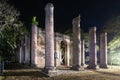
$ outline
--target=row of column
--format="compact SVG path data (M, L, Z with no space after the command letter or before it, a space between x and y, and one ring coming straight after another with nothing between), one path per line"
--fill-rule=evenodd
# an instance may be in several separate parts
M81 67L84 66L84 59L85 61L84 57L85 59L84 48L84 40L82 44L81 42L81 38L80 25L80 14L78 17L74 18L72 24L73 22L73 62L72 69L80 70L84 68ZM89 34L89 66L88 64L87 68L92 69L96 69L97 65L97 57L96 42L96 27L92 27L91 29L90 27ZM100 36L100 66L98 67L103 68L107 68L107 33L102 33Z
M60 64L58 63L60 63L58 59L55 59L55 57L54 52L59 53L58 50L59 52L58 48L59 44L56 40L54 44L54 7L53 4L50 3L46 5L45 8L45 70L53 70L56 68L54 67ZM32 66L36 64L37 64L37 51L36 53L37 49L37 26L33 24L32 26L32 30L31 45L31 62ZM69 60L70 49L69 46L70 42L69 40L65 40L67 43L67 47L66 51L67 49L66 54L67 52L66 57L67 55L66 63L68 67L70 63ZM55 48L54 50L54 45L55 44Z
M96 27L92 27L94 28L90 28L89 33L89 55L90 59L89 57L90 61L89 59L89 64L87 68L92 69L96 69L97 67L97 55L96 42ZM100 34L100 63L99 67L102 68L107 68L107 33L104 32Z
M16 49L16 56L15 54L16 58L16 61L20 63L24 63L29 64L30 62L30 56L29 58L30 54L29 55L30 51L30 42L28 36L26 35L24 40L20 42L20 46Z
M53 15L54 11L54 7L53 4L49 3L48 3L45 8L45 13L46 11L45 16L45 70L53 70L55 69L54 58L54 13ZM83 65L84 65L84 54L85 56L84 51L84 43L85 42L81 43L80 21L80 16L79 16L73 19L73 62L72 69L74 69L81 70ZM96 28L94 27L89 30L89 52L90 60L88 68L92 68L92 69L96 68L97 62L96 44ZM101 36L100 43L101 41L100 45L101 43L100 50L100 67L107 67L107 53L106 49L107 47L106 32L104 35L104 32ZM32 42L32 47L33 45L35 49L36 47L35 39L36 40L35 38ZM33 49L32 51L34 51L31 53L35 53L37 51ZM34 39L34 36L35 35L37 34L35 33L36 34L33 35L32 35ZM36 29L35 27L33 30ZM34 61L33 63L35 63ZM69 58L69 55L68 56ZM68 62L69 64L69 61Z

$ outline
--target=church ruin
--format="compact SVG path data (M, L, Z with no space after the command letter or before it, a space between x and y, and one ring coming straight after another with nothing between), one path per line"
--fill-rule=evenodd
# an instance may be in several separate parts
M21 42L21 46L19 46L17 54L17 60L19 63L30 64L34 67L39 67L43 68L47 70L54 70L57 66L61 66L64 65L68 67L71 67L71 69L78 70L82 70L84 69L85 61L85 53L84 40L81 40L80 23L80 15L77 17L73 19L73 37L70 37L70 36L58 33L54 33L54 8L53 4L49 3L48 3L45 8L46 17L45 18L45 31L38 27L36 26L38 25L33 24L31 30L31 34L28 36L26 35L24 40L22 41ZM87 68L92 69L96 69L97 63L96 43L96 27L92 27L94 28L90 28L89 33L89 54L90 60L88 65ZM106 33L102 33L100 39L100 68L107 68L107 38Z

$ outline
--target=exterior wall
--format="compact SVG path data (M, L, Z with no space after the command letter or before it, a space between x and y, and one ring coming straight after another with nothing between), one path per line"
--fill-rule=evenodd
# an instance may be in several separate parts
M45 32L40 29L38 29L38 33L37 40L38 44L37 42L37 67L44 67L45 63Z
M69 50L70 45L69 47L70 43L70 37L69 36L57 33L55 33L55 36L54 41L55 41L54 45L55 49L54 47L55 51L56 53L57 51L57 56L56 54L57 57L55 61L56 61L55 66L60 66L61 60L61 55L60 57L61 49L60 48L61 46L60 42L64 40L67 42L67 48L66 46L67 50L66 55L67 53L66 58L66 66L69 66L69 62L70 64L69 59L70 61L69 57L70 49ZM37 55L38 53L37 58L37 67L44 67L45 63L45 31L44 31L39 28L38 30L37 43L38 41L37 46L37 53L38 51Z
M70 66L70 54L71 52L70 47L71 49L70 44L70 36L65 35L63 34L55 33L55 41L56 39L55 43L57 42L59 44L57 46L55 45L55 51L57 48L58 56L57 63L58 65L56 66L60 66L62 61L62 57L61 44L62 40L64 42L66 46L65 49L65 55L64 53L65 57L64 55L65 61L65 66Z
M57 61L55 66L60 66L61 64L61 41L65 41L67 45L66 48L67 49L65 55L66 53L66 64L64 65L68 66L73 63L71 63L72 59L72 56L71 52L72 54L71 49L72 51L71 47L72 49L71 44L70 37L66 35L58 33L55 33L54 38L54 42L55 40L54 47L56 53L57 51L57 57L56 61ZM39 67L43 68L45 65L45 31L40 28L38 28L37 31L37 45L36 49L37 47L36 51L37 49L36 53L37 51L36 56L36 62L35 66L38 67ZM17 54L18 52L17 56L17 60L18 59L17 61L20 63L30 64L30 35L28 36L29 35L25 36L25 41L24 39L21 43L21 45L18 49Z

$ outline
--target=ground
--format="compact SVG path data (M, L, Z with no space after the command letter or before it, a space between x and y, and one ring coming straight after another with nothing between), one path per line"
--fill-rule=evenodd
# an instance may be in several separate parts
M58 70L62 73L66 72L67 73L63 74L53 77L48 77L40 72L41 69L35 68L29 68L28 66L20 65L15 63L13 64L8 66L6 70L4 70L4 75L2 76L0 76L0 80L120 80L120 68L118 67L113 66L108 69L104 69L92 70L76 71L74 71L72 72L67 69L65 71L63 70Z

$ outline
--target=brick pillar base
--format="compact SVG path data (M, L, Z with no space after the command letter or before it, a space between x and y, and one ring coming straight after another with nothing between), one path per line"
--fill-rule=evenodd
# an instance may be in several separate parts
M108 68L107 65L103 64L100 64L99 67L102 68L106 68L107 69Z
M98 65L91 65L87 66L87 69L98 69L97 66Z
M84 67L83 66L75 65L77 66L72 66L71 68L72 70L76 70L79 71L84 70Z
M52 70L49 69L45 69L41 70L42 73L49 77L57 76L57 70L56 70L52 68Z

